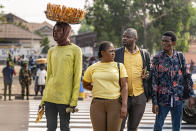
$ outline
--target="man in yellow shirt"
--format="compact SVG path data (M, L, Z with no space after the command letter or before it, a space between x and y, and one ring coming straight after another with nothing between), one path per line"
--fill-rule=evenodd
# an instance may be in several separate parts
M136 30L132 28L127 28L123 34L122 40L124 45L124 46L116 50L115 62L119 62L124 63L128 76L128 102L127 106L128 110L128 121L127 123L128 131L137 131L138 126L143 115L145 109L146 103L151 96L151 88L152 86L150 82L150 74L149 76L150 68L150 57L149 53L145 50L143 49L139 49L136 44L137 39L137 32ZM121 131L123 131L125 125L126 119L124 119L124 120L121 127Z
M48 131L55 131L57 127L57 117L59 113L60 121L60 127L61 131L69 131L70 129L69 130L70 113L66 112L66 108L70 107L74 108L77 104L79 93L80 84L82 68L82 56L81 49L77 46L69 41L68 37L71 30L71 26L69 24L65 23L57 22L54 27L53 32L53 36L58 45L49 49L48 53L47 68L47 72L46 85L40 106L41 107L44 103L45 107L45 112L47 121L47 125Z

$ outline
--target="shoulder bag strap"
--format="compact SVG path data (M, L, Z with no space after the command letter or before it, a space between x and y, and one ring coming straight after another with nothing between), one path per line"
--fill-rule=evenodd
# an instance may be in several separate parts
M120 76L120 65L117 61L117 65L119 73L119 83L120 89L121 91L121 87Z

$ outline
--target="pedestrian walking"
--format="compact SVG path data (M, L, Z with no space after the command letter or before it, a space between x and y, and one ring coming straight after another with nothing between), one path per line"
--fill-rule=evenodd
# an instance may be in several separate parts
M37 97L39 90L41 94L41 96L43 96L43 92L45 87L46 75L47 73L45 69L45 65L43 63L42 65L41 63L40 68L37 72L36 76L38 77L36 77L37 89L35 90L35 94Z
M22 97L23 100L25 95L25 89L26 91L26 99L29 100L29 87L31 84L32 79L31 74L31 72L28 68L28 63L27 65L28 62L27 61L23 61L23 63L19 73L19 81L21 85L22 89L21 91Z
M63 131L68 131L70 130L69 126L70 120L70 112L66 112L67 107L68 108L72 108L74 109L77 105L78 98L79 94L80 85L82 69L82 53L80 47L72 43L70 43L69 36L71 30L71 26L69 24L61 22L57 22L54 27L53 30L53 35L54 39L57 43L57 46L50 48L48 52L47 69L46 87L45 88L40 106L38 107L42 108L45 104L45 111L47 122L47 127L48 131L55 131L57 127L57 116L59 113L60 121L60 130Z
M10 62L8 60L6 63L6 67L4 67L2 71L4 82L4 99L6 102L7 88L9 92L9 100L11 100L11 90L13 78L14 71L13 67L10 66Z
M88 90L91 90L93 99L91 103L90 111L90 115L93 128L94 131L119 131L121 126L122 119L126 116L127 110L127 99L128 95L127 88L127 75L126 70L123 64L120 64L116 62L114 62L115 53L115 49L112 43L107 41L103 41L99 47L99 51L98 55L100 59L100 61L88 67L86 71L85 72L83 79L83 87ZM121 101L119 100L121 95Z
M124 63L128 76L128 102L127 106L128 110L128 120L127 125L128 131L137 131L138 126L143 115L145 109L146 103L149 99L151 97L152 89L150 70L150 54L146 51L148 50L138 48L136 44L137 40L138 40L137 31L133 28L129 28L124 31L122 38L123 46L120 48L116 50L116 54L115 59L116 62ZM126 119L124 119L122 123L121 131L123 131L124 127L125 127Z
M154 126L154 131L162 131L162 126L163 128L164 121L169 111L171 114L172 126L172 130L175 131L180 131L182 116L183 102L185 98L189 98L189 106L192 107L194 103L194 98L193 100L194 93L192 87L193 87L193 83L191 77L191 75L186 66L186 62L182 53L178 52L174 49L175 44L176 46L176 37L175 33L171 31L166 31L162 36L162 45L163 51L159 52L153 57L152 66L152 70L153 76L152 74L153 95L152 104L153 102L152 111L156 114L156 118ZM184 92L189 92L187 93Z

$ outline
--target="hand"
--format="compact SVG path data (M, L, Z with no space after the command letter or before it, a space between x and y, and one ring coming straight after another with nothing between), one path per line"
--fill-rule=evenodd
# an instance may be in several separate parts
M122 106L121 109L120 116L122 119L126 117L127 113L127 107L126 106Z
M153 105L152 108L152 112L157 115L159 111L159 109L158 105Z
M149 76L149 72L148 71L144 72L143 70L142 74L141 78L142 76L142 79L147 79Z
M38 108L38 112L41 108L44 108L44 104L40 104Z
M76 106L69 106L71 107L67 107L66 110L67 113L74 113L79 111L78 107L77 109Z
M195 102L194 97L190 97L189 100L189 107L192 108L194 107Z
M38 110L39 111L42 107L43 106L39 105Z

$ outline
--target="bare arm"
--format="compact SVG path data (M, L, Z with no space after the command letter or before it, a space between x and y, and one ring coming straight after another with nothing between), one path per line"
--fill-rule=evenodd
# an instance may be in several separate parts
M122 101L121 114L121 118L122 118L126 117L127 111L127 105L128 93L128 89L127 78L122 78L120 79L121 85L121 89L122 87L121 91Z
M91 91L93 87L92 84L83 80L83 88L84 88Z

